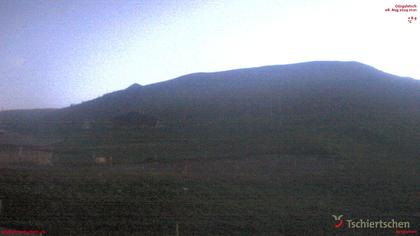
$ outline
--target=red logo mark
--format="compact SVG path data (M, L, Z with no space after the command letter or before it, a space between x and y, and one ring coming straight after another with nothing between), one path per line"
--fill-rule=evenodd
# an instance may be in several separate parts
M344 220L340 218L344 217L342 216L344 215L335 216L337 215L332 215L333 218L337 221L339 221L335 224L335 228L338 229L342 227L344 223Z

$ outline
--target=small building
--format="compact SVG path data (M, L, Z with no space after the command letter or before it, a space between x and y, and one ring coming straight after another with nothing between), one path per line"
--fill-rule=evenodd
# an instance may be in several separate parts
M94 160L95 164L100 165L112 165L112 159L113 161L112 157L95 157Z
M11 164L23 164L46 165L51 165L52 163L53 150L51 141L42 140L12 132L2 131L0 134L0 165Z

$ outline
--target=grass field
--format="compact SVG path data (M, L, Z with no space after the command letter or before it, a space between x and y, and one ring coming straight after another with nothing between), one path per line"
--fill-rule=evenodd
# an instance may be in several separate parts
M146 162L142 164L104 166L82 165L69 167L64 165L49 167L26 167L12 166L1 168L0 193L3 199L3 207L0 217L3 226L9 228L46 230L52 235L176 235L176 224L180 235L363 235L395 235L395 229L380 230L334 229L333 215L343 214L345 218L393 219L407 221L417 230L420 223L420 189L419 162L413 159L399 160L370 158L368 162L362 159L354 161L334 160L305 156L267 155L239 159L199 160L164 162Z
M113 129L103 128L88 130L63 129L53 131L40 129L35 135L54 138L62 141L54 146L53 166L8 165L0 167L0 198L2 202L0 226L11 229L33 229L46 230L51 235L176 235L177 231L181 235L395 235L395 229L363 229L334 228L335 221L331 215L344 215L344 219L397 220L410 222L412 230L420 230L420 163L411 138L418 138L417 128L413 128L411 136L395 127L380 129L372 125L341 123L323 125L319 123L281 123L238 121L231 123L206 124L153 128ZM97 156L113 156L113 166L96 166L92 158L93 153Z

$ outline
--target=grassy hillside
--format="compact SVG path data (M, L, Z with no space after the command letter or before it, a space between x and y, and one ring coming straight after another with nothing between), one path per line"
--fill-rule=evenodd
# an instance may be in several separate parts
M141 161L143 156L150 159L150 152L157 158L166 158L166 153L172 152L174 148L191 158L201 157L197 150L203 150L210 156L216 156L229 150L230 154L239 156L248 153L310 154L317 155L323 154L342 157L376 155L416 156L420 135L420 81L391 75L357 62L311 62L288 65L270 66L211 73L198 73L147 86L133 85L124 90L117 91L78 105L32 115L33 119L16 118L14 122L9 122L9 127L26 131L42 136L55 135L68 141L64 146L70 145L74 142L83 144L81 149L96 149L107 145L113 155ZM115 117L132 111L139 111L158 118L163 126L155 129L123 130L111 129L106 124ZM88 131L82 129L83 121L92 121L97 127ZM121 145L126 145L127 155L120 154ZM144 143L140 148L131 143ZM231 142L232 148L224 145Z
M181 235L395 235L395 229L369 230L335 229L331 215L343 214L346 219L354 218L410 221L414 230L420 227L419 187L420 99L420 81L394 76L356 62L314 62L290 65L263 67L222 72L190 74L173 80L146 86L135 85L78 105L32 115L23 119L10 119L4 126L42 138L53 136L62 141L54 146L53 167L10 165L0 167L0 197L3 201L3 210L0 216L0 227L16 229L35 229L46 230L52 235L175 235L177 227ZM114 127L107 125L115 116L136 110L161 120L159 127ZM96 166L92 160L92 155L113 157L113 166ZM84 121L92 122L92 128L83 128Z

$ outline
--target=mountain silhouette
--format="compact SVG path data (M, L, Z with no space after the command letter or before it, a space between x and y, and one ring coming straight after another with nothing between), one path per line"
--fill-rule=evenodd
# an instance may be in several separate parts
M167 81L144 86L134 84L125 89L110 93L80 104L48 112L39 120L43 122L82 122L86 120L98 122L106 122L130 112L139 112L158 118L164 127L182 127L208 137L216 138L220 135L229 135L244 139L269 139L269 143L275 143L279 140L283 140L281 145L289 151L307 145L314 147L322 146L326 150L346 150L356 147L377 152L387 152L391 151L413 153L419 140L420 114L420 81L409 78L392 75L358 62L319 61L284 65L276 65L209 73L195 73L186 75Z
M131 111L142 110L169 122L187 116L194 120L199 119L209 120L250 115L262 116L274 113L286 115L311 116L322 113L327 116L368 115L382 117L387 113L399 114L412 113L419 110L419 81L400 77L385 73L363 64L355 62L309 62L288 65L270 66L210 73L196 73L187 75L171 80L145 86L134 84L126 89L111 93L90 101L55 111L55 116L59 119L105 119Z

